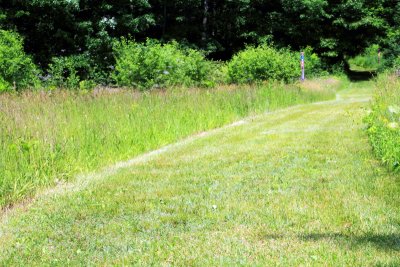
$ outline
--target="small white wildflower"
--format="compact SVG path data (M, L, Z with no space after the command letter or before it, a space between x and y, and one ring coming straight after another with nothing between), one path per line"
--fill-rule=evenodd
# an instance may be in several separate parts
M212 205L212 209L215 210L217 209L217 205Z
M399 128L399 124L396 122L392 122L388 124L388 127L392 129L396 129Z

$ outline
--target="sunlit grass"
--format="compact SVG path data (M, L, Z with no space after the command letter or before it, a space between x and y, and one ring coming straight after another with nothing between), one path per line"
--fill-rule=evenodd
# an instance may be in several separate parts
M372 104L372 111L366 119L368 126L368 132L375 154L380 158L382 162L392 170L399 172L400 170L400 80L395 75L382 74L377 80L375 87L375 95Z
M16 210L0 223L0 266L49 265L55 266L76 265L116 266L123 265L146 266L351 266L398 266L400 257L400 185L398 177L385 171L374 158L365 133L362 120L367 111L368 103L364 97L371 94L371 83L359 83L341 93L341 100L294 107L272 113L249 118L236 127L224 128L191 140L119 171L113 175L91 182L84 188L43 196L27 207Z
M53 185L60 181L69 180L76 174L92 170L119 160L123 160L178 140L191 134L222 126L248 115L297 104L330 99L334 97L334 85L321 91L309 91L302 89L297 85L285 85L274 83L258 86L227 86L216 89L172 89L165 91L154 91L143 93L130 90L108 89L77 93L59 90L50 92L25 92L20 95L12 94L0 94L0 208L32 194L39 188Z

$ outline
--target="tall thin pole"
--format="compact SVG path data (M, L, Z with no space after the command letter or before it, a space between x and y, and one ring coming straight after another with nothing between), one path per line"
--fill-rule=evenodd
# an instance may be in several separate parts
M304 56L304 52L301 52L300 58L301 74L301 80L304 81L305 79L305 71Z

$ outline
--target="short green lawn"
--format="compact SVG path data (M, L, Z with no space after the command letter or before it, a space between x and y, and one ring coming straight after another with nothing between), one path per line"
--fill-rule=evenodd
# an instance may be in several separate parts
M385 171L374 158L363 128L362 118L366 115L371 83L353 84L334 101L298 106L248 119L241 123L192 138L153 155L141 158L113 174L110 169L85 178L94 180L77 186L63 186L38 198L31 204L17 208L3 217L0 229L0 265L134 265L229 266L236 265L275 266L396 266L400 265L400 178Z

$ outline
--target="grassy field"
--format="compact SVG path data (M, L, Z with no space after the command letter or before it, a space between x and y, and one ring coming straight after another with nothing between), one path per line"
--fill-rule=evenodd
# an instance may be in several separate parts
M82 178L86 182L85 187L78 183L59 187L40 196L28 205L17 208L4 215L0 227L0 265L50 265L54 266L77 265L132 265L225 266L240 265L263 266L400 266L400 178L387 172L372 155L362 120L366 116L373 83L356 83L340 93L335 101L298 106L245 119L240 123L193 137L168 148Z
M337 80L327 80L326 86L310 90L299 85L266 84L258 86L245 86L241 87L229 86L217 89L178 89L143 93L127 90L110 89L78 92L63 91L41 92L27 92L20 95L12 94L0 94L0 208L32 195L39 189L73 179L76 174L88 172L120 160L124 160L178 140L189 135L218 127L252 114L299 104L334 98L334 91L341 83Z

